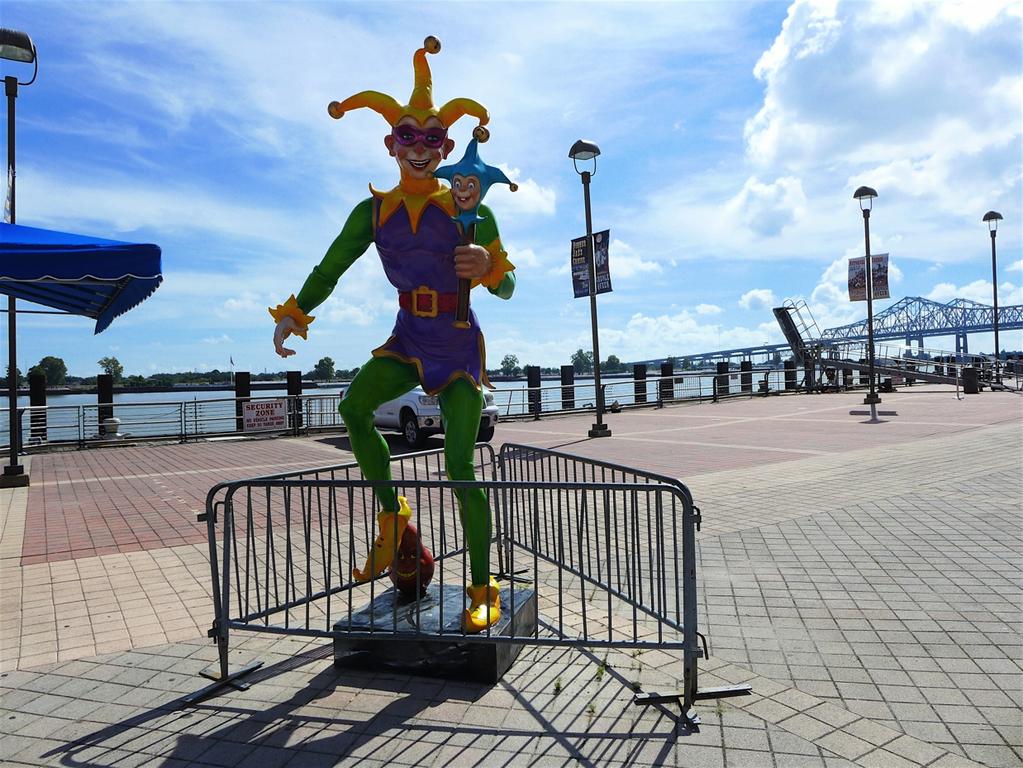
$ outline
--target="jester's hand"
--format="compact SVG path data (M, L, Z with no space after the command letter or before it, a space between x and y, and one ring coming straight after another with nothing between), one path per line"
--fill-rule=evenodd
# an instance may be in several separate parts
M457 246L454 250L455 271L458 278L477 279L484 277L491 271L491 257L489 253L483 246L475 244Z
M283 358L296 354L294 350L283 346L283 341L289 336L293 334L298 334L301 329L295 319L289 316L285 316L277 323L274 333L274 344L276 353Z

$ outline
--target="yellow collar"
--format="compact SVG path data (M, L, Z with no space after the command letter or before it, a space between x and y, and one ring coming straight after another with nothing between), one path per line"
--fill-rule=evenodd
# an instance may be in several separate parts
M408 215L412 232L415 234L422 214L428 204L434 204L453 217L457 211L449 188L441 185L437 179L419 180L403 179L398 186L387 192L381 192L370 186L372 196L380 201L378 226L382 226L404 203Z

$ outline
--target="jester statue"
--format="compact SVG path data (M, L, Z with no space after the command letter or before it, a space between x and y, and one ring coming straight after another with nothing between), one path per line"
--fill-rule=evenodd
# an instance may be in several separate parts
M487 109L472 99L456 98L436 109L432 97L432 78L426 55L440 52L440 42L431 35L413 56L414 88L407 106L388 95L366 90L327 107L332 118L339 119L347 112L365 106L381 114L391 127L383 143L400 168L400 184L385 193L370 187L371 196L356 206L318 266L314 267L298 294L270 311L276 322L273 344L282 358L295 353L282 344L292 334L305 338L313 317L309 314L329 296L342 274L374 243L387 278L397 291L398 315L391 335L358 372L338 407L362 473L368 480L391 480L388 445L372 424L375 408L419 385L438 398L445 426L445 466L449 480L474 481L473 451L483 404L482 386L486 384L484 339L475 314L469 311L466 322L454 323L459 280L467 281L502 299L510 299L515 287L514 268L503 249L492 211L478 204L484 190L478 188L471 216L475 237L464 238L471 199L441 184L434 172L455 146L447 130L465 114L479 120L472 134L481 143L489 138ZM489 573L491 514L483 489L458 490L459 511L469 553L471 577L462 625L467 633L481 632L501 618L498 586ZM376 488L379 531L362 568L352 570L356 581L370 581L389 567L413 513L407 500L389 487ZM469 159L454 183L460 187L470 175L479 183L508 180L496 169L475 164Z

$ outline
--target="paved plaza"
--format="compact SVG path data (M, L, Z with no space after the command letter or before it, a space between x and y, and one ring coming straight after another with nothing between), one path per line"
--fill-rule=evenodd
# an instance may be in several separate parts
M608 414L613 438L587 440L590 414L501 423L494 441L536 445L677 477L687 484L704 517L698 540L700 631L708 635L710 658L700 661L700 687L749 682L753 696L698 702L699 730L687 729L674 705L633 706L632 692L680 685L679 654L662 650L594 652L555 648L527 649L500 683L492 686L333 667L329 641L233 633L231 665L263 661L246 691L231 690L190 707L181 698L205 685L198 672L214 668L218 652L206 635L212 619L206 525L195 520L217 482L352 460L343 435L132 446L34 455L29 459L32 486L0 492L0 765L131 766L675 766L739 768L1023 766L1023 395L987 392L959 399L950 387L916 386L883 396L881 423L870 423L860 393L778 396Z

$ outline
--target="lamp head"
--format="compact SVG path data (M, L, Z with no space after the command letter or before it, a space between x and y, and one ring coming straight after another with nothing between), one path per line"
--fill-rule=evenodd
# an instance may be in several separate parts
M591 175L595 173L596 165L596 157L600 155L600 150L596 143L586 140L580 139L575 142L570 149L569 156L573 160L573 164L577 173L582 174L578 166L578 161L592 161L592 168Z
M30 80L23 82L15 81L17 85L31 85L35 80L38 73L38 60L35 46L31 39L26 33L0 26L0 58L23 63L34 64L33 74ZM8 76L4 81L10 83L13 78ZM17 91L15 86L14 95Z
M29 36L25 33L7 28L0 28L0 58L25 63L34 63L36 56L36 49Z
M869 211L872 207L872 200L878 196L875 189L865 186L860 186L854 193L854 198L858 200L860 205L861 210Z
M983 221L988 223L989 231L993 233L997 231L998 222L1003 219L1002 215L995 211L988 211L983 217Z

